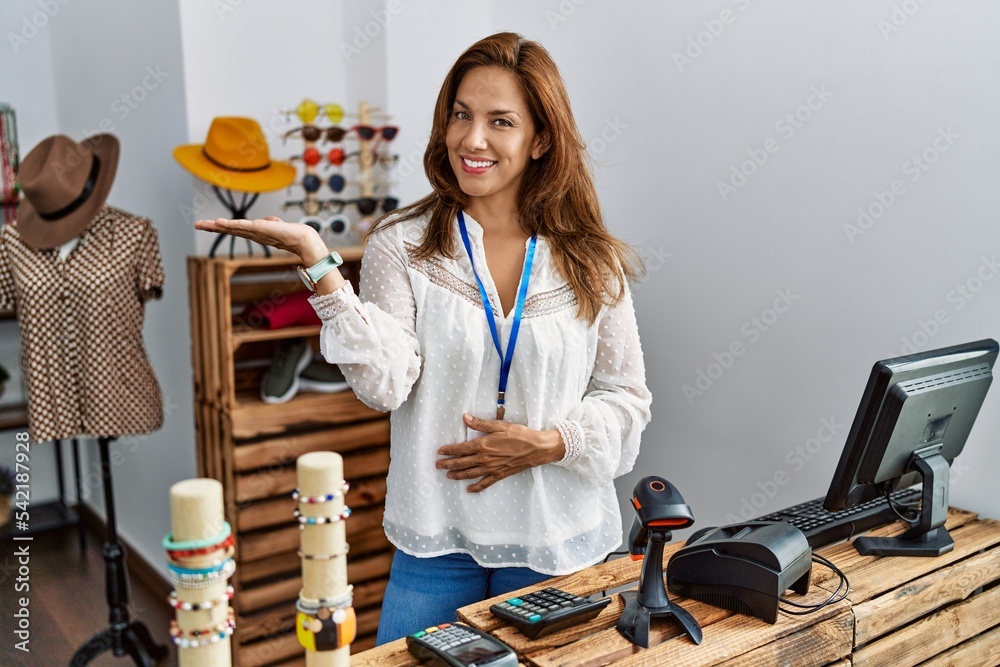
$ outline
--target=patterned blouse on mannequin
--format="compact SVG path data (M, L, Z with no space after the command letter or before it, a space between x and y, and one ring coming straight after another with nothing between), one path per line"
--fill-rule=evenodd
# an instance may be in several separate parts
M32 442L80 436L109 437L144 434L160 429L163 417L162 394L148 358L142 336L145 301L161 295L164 276L156 232L150 221L105 204L64 260L58 248L38 249L25 244L13 225L5 225L0 233L0 309L17 311L22 341L22 358L28 402L29 428Z

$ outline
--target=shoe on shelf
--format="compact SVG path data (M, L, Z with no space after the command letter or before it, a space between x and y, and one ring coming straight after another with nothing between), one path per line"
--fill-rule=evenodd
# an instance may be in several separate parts
M300 387L299 376L305 368L309 365L313 355L311 346L305 338L294 338L280 341L272 355L269 368L262 379L260 390L261 399L266 403L277 404L286 402L295 396Z
M324 359L320 358L312 361L299 376L299 390L321 393L334 393L344 391L350 388L345 377L337 365L328 363Z

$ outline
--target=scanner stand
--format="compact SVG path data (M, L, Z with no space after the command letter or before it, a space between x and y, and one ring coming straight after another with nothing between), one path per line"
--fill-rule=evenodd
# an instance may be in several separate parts
M620 593L625 604L625 608L618 621L617 629L632 643L649 649L650 619L658 617L674 617L696 645L702 642L702 632L700 626L691 614L680 606L670 601L665 590L662 561L664 545L671 540L671 531L650 527L638 589Z

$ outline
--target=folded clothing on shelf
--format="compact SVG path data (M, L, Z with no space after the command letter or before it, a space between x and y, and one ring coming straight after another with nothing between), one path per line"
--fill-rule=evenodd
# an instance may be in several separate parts
M285 293L264 299L259 299L245 306L239 317L239 322L254 328L278 329L296 326L319 326L321 322L314 309L308 300L311 295L310 290L301 290L291 293Z

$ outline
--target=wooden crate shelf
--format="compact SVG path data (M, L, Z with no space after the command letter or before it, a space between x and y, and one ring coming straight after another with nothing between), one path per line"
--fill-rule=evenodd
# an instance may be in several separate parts
M295 601L300 589L299 531L290 494L296 483L295 460L304 453L333 450L343 455L345 478L352 483L345 502L353 511L345 526L350 550L347 562L348 580L354 587L359 633L351 651L373 647L378 617L391 563L392 547L381 528L389 457L389 423L386 415L364 406L350 390L333 394L301 393L284 404L267 404L259 397L259 385L274 347L282 340L305 337L318 350L319 326L296 326L275 330L255 328L242 315L248 305L276 302L303 288L294 270L299 260L285 252L272 257L225 259L193 257L188 260L193 348L196 425L199 475L222 481L226 514L237 538L234 608L237 616L233 655L235 667L262 667L303 664L302 650L294 636ZM341 248L345 277L357 284L362 248Z

